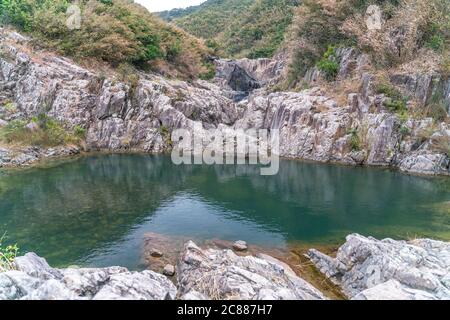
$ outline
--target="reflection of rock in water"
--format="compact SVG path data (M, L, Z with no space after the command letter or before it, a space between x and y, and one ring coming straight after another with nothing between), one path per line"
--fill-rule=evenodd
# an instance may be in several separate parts
M438 203L434 205L433 205L436 209L438 211L444 214L450 214L450 201L445 201L447 202Z

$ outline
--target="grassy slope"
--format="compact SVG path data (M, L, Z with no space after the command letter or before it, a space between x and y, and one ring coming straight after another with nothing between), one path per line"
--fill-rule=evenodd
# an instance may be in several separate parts
M133 1L123 0L84 0L80 2L82 22L80 29L70 30L66 26L68 17L66 13L72 1L64 0L0 0L0 14L1 22L13 25L21 31L30 34L42 45L58 51L62 54L70 56L80 60L91 58L107 62L115 67L125 64L142 69L152 69L156 71L162 71L166 74L183 78L194 78L208 71L206 67L206 58L209 52L203 42L175 27L164 22Z
M255 58L272 56L283 41L286 29L290 25L293 14L293 8L298 4L298 0L210 0L199 6L170 12L160 13L160 16L174 23L185 30L199 37L214 40L209 42L214 47L218 47L226 56Z

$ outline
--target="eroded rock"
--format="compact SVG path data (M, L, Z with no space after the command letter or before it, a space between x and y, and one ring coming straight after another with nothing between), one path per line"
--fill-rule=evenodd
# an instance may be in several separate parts
M373 238L367 238L357 234L347 236L347 241L338 251L336 258L329 257L314 249L309 251L309 257L321 272L342 288L343 292L350 298L375 300L394 299L420 300L425 299L450 299L450 288L447 277L450 273L450 244L426 239L420 239L407 242L403 241L396 241L391 239L377 240Z
M260 300L274 299L279 300L321 300L326 298L317 289L302 279L292 274L291 270L285 270L285 265L278 263L276 259L268 260L251 256L243 257L238 256L230 250L202 250L192 242L188 242L181 257L178 268L179 295L189 298L206 297L210 299L227 299Z
M408 125L396 114L388 111L382 103L387 99L382 95L376 95L373 89L374 77L365 69L371 63L367 56L351 48L340 48L335 51L340 65L338 79L347 79L354 75L361 83L360 90L349 94L347 102L339 104L318 87L300 92L271 92L267 86L274 83L284 72L286 63L282 56L271 59L244 59L235 61L217 60L217 77L211 82L201 81L185 82L147 73L139 73L140 80L133 87L112 77L103 78L95 73L79 66L69 59L47 54L37 59L30 50L25 51L13 43L17 37L5 29L0 29L0 37L10 39L0 45L5 57L0 58L0 86L2 90L0 99L14 106L3 119L29 119L42 113L62 121L69 129L78 126L86 129L86 146L88 150L163 152L173 147L170 137L173 130L182 128L206 135L206 129L218 129L222 131L254 129L280 130L280 156L324 162L335 162L354 165L369 165L398 167L407 172L438 175L450 175L448 143L437 146L433 141L433 134L441 130L437 127L428 126L429 136L413 128L405 134ZM442 98L447 105L450 98L450 82L435 75L416 75L403 74L392 76L390 80L409 91L411 96L426 102L432 97ZM43 152L29 152L0 155L0 165L25 165L43 158ZM308 73L313 79L320 75L313 70Z
M102 300L157 300L172 299L176 298L177 288L164 276L151 271L131 272L124 268L116 267L93 269L52 269L45 260L33 253L29 253L24 256L16 258L14 262L16 270L0 273L0 300L83 300L87 299Z

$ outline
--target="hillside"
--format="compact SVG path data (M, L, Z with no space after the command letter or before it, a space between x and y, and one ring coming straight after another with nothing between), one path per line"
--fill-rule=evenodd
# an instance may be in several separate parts
M340 1L328 0L306 0L295 11L293 22L287 33L285 46L289 52L290 60L285 86L279 89L301 90L307 87L320 85L342 102L346 100L348 94L363 87L361 73L365 73L370 81L370 88L374 93L387 96L390 100L384 104L393 112L418 118L431 117L438 121L446 120L450 101L450 95L445 87L436 86L430 99L423 101L410 93L423 85L420 81L421 76L431 78L424 84L430 88L424 89L427 93L436 83L450 78L450 3L446 0L400 0L378 1L373 12L369 10L374 1L366 0L344 0ZM350 69L358 69L359 73L343 74L339 66L347 63ZM347 56L342 56L345 51L358 53L363 60L353 61ZM369 29L369 22L378 20L378 28ZM370 62L361 70L364 61ZM375 16L379 10L379 17Z
M286 29L291 24L294 7L298 5L298 0L209 0L199 6L181 10L176 10L160 13L160 16L189 32L199 37L210 40L210 46L221 51L224 56L257 58L262 57L271 57L279 47L284 39Z
M207 60L208 50L201 41L183 31L164 22L133 1L123 0L88 0L79 2L78 9L71 8L67 11L71 4L69 0L45 0L41 1L27 0L0 0L0 16L2 24L12 25L21 31L31 35L39 46L55 50L59 53L75 58L78 62L85 62L90 59L108 63L114 67L121 67L122 71L132 68L157 71L169 76L184 78L206 77L210 70L210 66ZM67 26L67 22L77 23L77 9L81 14L80 26L71 31Z
M169 11L158 13L160 17L168 21L172 21L178 26L196 36L206 39L210 39L215 37L228 27L231 21L232 21L243 12L247 10L256 0L208 0L200 5L189 7L185 9L176 9Z

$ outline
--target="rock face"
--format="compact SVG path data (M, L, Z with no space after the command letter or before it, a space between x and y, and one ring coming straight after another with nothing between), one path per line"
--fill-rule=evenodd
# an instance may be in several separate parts
M296 92L270 92L265 86L274 82L284 71L283 59L268 59L228 61L219 60L217 77L213 82L197 81L191 83L165 79L155 74L140 74L140 80L132 86L109 77L104 77L76 65L70 60L47 53L37 56L20 48L27 44L27 39L18 40L16 35L6 30L0 29L0 85L2 89L0 99L0 119L7 121L20 118L28 119L42 113L63 121L69 127L79 126L87 131L87 148L91 150L159 152L170 150L172 146L170 135L174 129L217 129L222 130L259 129L280 130L280 156L326 162L336 162L354 165L376 165L397 167L406 172L437 175L450 175L450 126L444 123L437 125L429 119L405 121L395 114L388 111L383 105L386 97L374 94L372 88L372 77L363 71L369 59L351 49L339 49L340 64L339 77L343 79L355 71L361 78L361 90L350 94L346 103L340 105L318 88ZM12 157L0 151L0 162L6 163ZM448 84L439 84L436 88L444 88ZM410 81L402 78L397 81L404 83Z
M339 250L335 259L323 254L316 250L310 250L309 257L321 272L342 288L343 292L350 298L372 300L424 300L439 299L446 300L450 299L450 244L426 239L420 239L407 242L388 239L380 241L373 238L368 238L355 234L347 237L347 241Z
M135 272L129 272L126 268L115 267L99 269L55 269L50 267L45 260L31 253L24 256L16 258L14 262L16 270L0 273L0 300L84 300L88 299L99 300L162 300L175 298L177 290L173 283L164 276L151 271Z
M242 257L238 256L230 250L202 250L192 242L188 242L181 257L178 268L179 294L186 299L226 299L259 300L273 299L278 300L321 300L326 298L320 292L308 283L295 275L287 266L272 259L257 258L252 256Z

